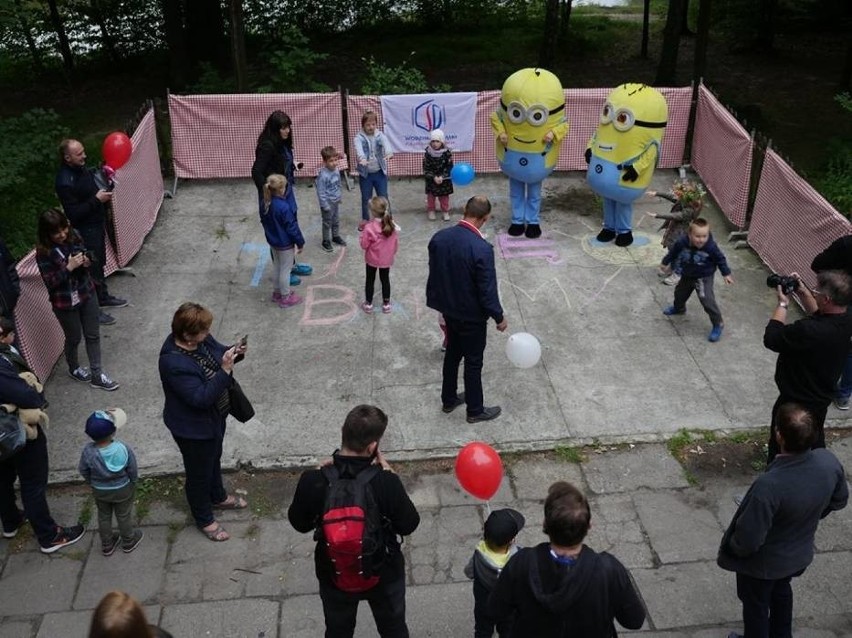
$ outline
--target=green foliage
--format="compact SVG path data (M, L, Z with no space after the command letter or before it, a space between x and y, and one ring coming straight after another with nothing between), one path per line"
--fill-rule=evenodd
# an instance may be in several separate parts
M833 140L829 145L827 155L828 159L823 174L815 179L815 186L825 198L829 200L841 213L848 217L852 216L852 140L845 139L841 140Z
M233 93L236 89L236 85L233 79L228 77L223 77L211 63L202 61L199 65L199 75L197 81L187 87L187 93L194 94L222 94Z
M679 457L684 450L686 448L693 443L694 439L689 431L685 429L681 429L666 442L667 447L670 453L675 457Z
M59 141L68 135L68 131L60 123L59 117L53 110L33 109L19 116L0 119L0 204L0 223L6 243L16 257L20 257L35 244L37 216L45 209L57 205L53 188L46 189L44 185L46 181L52 185L58 164L57 151Z
M845 92L847 93L842 93L835 96L835 100L841 105L841 107L847 111L852 112L852 94Z
M407 60L396 66L389 66L376 61L374 57L362 58L367 68L365 77L361 87L362 94L369 95L410 94L437 92L446 92L450 88L446 85L438 85L430 88L423 72L413 66L409 66L409 62L414 55L412 51Z
M569 463L578 464L582 463L585 459L582 449L566 445L555 446L554 451L560 458Z
M315 65L328 57L325 53L317 52L310 48L310 41L299 29L292 25L288 25L281 28L275 40L278 43L283 43L283 48L278 48L266 53L271 67L268 72L268 83L261 84L256 90L261 93L278 92L327 92L331 90L329 86L313 79L311 73Z

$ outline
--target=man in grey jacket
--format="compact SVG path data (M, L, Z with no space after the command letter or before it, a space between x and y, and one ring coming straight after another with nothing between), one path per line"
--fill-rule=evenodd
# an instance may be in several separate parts
M716 563L725 570L736 572L737 594L742 603L744 631L749 638L768 636L783 638L792 637L792 615L793 597L790 582L793 577L801 575L813 559L815 534L819 521L831 512L844 508L848 500L848 490L844 469L834 455L824 448L810 449L816 435L813 416L799 404L787 403L779 407L775 435L781 451L769 466L766 472L758 477L747 492L722 540ZM740 634L733 632L727 638L741 638Z

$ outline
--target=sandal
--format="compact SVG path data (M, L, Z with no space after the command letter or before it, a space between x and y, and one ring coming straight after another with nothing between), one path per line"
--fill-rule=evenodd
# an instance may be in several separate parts
M225 501L217 504L213 504L213 509L226 510L238 510L247 508L248 504L245 499L238 495L227 496Z
M223 542L229 540L230 537L228 533L218 522L214 522L215 526L212 530L206 530L202 528L199 528L202 533L211 541L216 542Z

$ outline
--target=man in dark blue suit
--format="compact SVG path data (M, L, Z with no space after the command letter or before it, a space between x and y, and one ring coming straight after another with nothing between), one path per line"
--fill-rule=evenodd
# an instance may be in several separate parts
M491 204L485 196L474 196L465 204L464 217L457 226L438 231L429 242L429 275L427 283L427 305L443 314L447 329L447 346L443 366L442 403L444 412L449 413L462 404L467 403L467 423L473 423L495 419L501 412L500 406L484 407L481 377L487 332L487 320L493 317L499 331L506 331L507 325L498 296L493 247L484 239L480 229L490 218ZM458 368L464 358L464 393L457 394Z

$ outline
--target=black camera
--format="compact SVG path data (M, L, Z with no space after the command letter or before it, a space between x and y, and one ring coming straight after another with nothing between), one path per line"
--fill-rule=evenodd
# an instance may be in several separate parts
M72 255L82 254L92 263L97 261L95 254L90 250L82 250L78 249L73 252Z
M784 294L787 295L798 290L800 283L796 277L787 275L780 275L772 272L767 278L766 282L767 286L774 289L780 286Z

